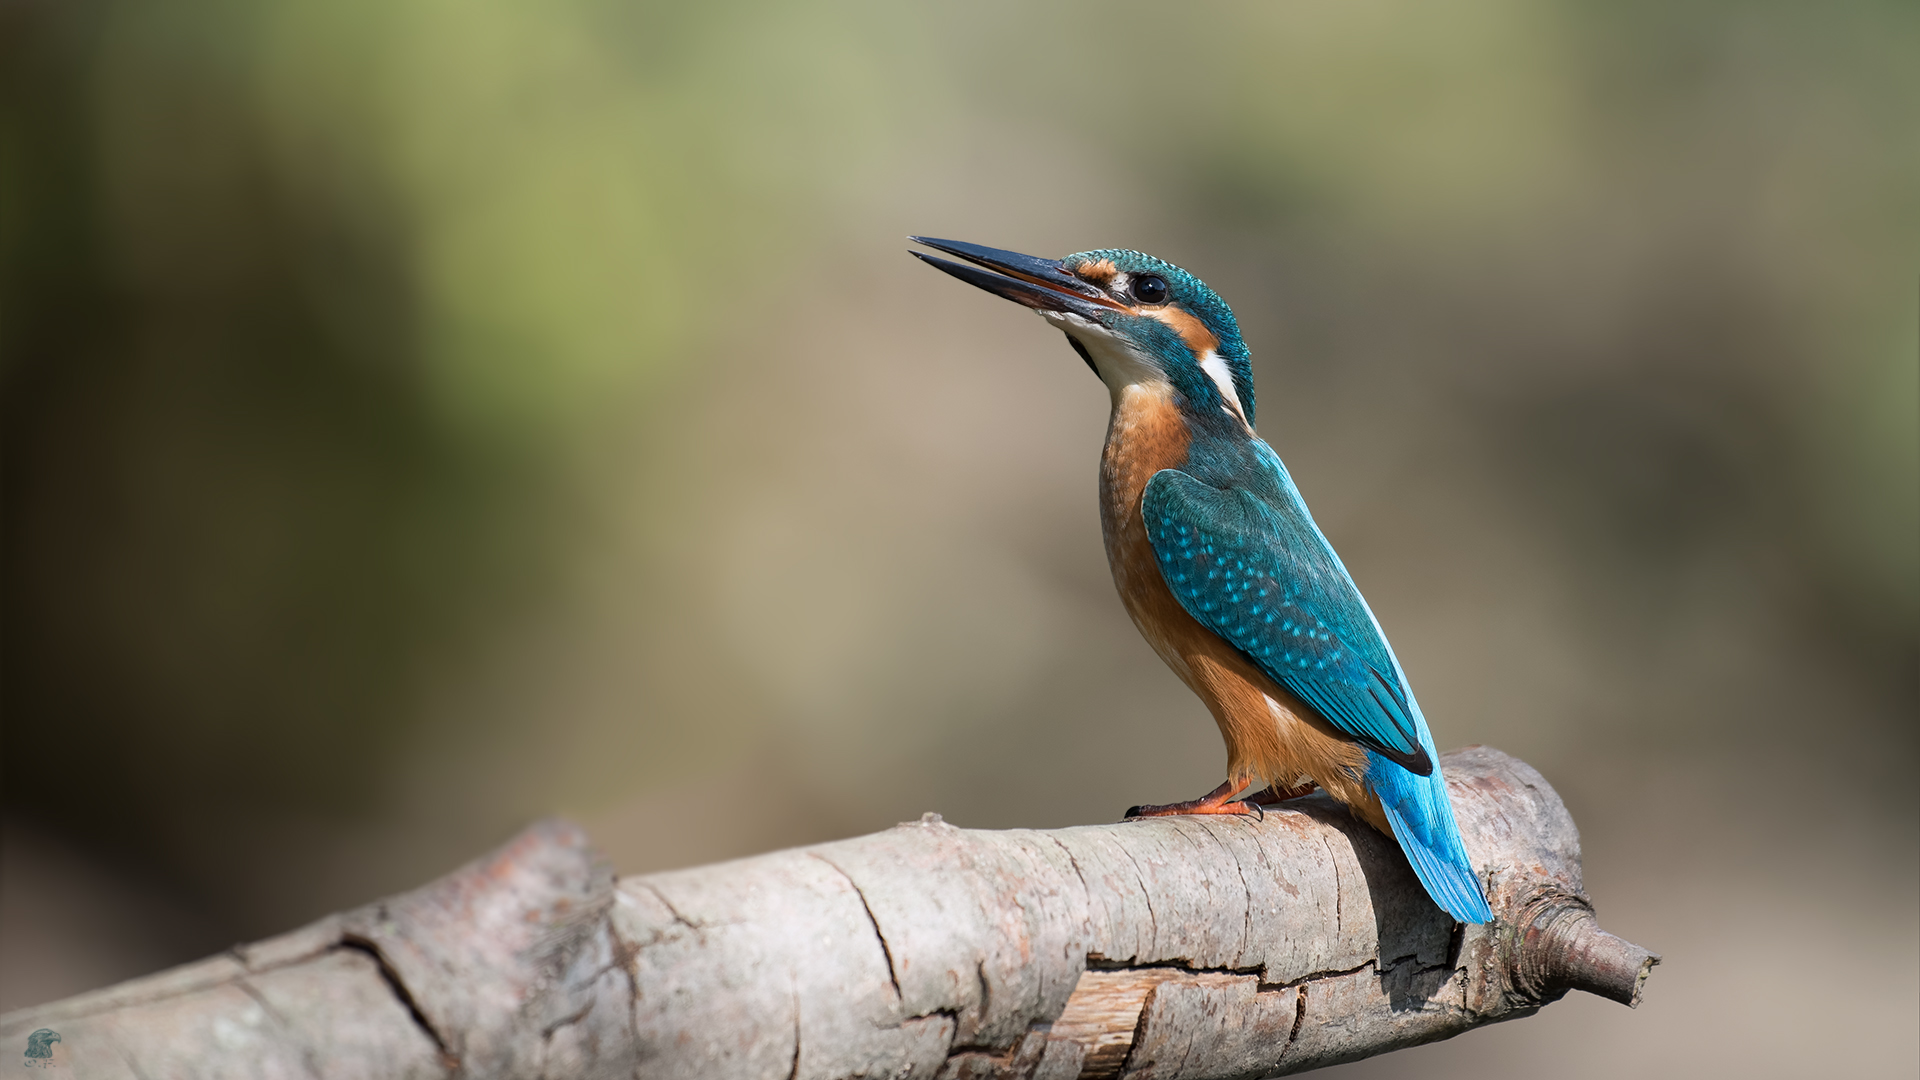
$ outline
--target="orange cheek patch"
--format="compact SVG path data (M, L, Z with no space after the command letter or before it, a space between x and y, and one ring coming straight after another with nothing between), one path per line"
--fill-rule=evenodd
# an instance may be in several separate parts
M1135 312L1155 319L1172 328L1196 356L1204 356L1207 352L1217 350L1219 343L1217 336L1206 327L1198 318L1184 310L1173 306L1154 310L1139 310Z

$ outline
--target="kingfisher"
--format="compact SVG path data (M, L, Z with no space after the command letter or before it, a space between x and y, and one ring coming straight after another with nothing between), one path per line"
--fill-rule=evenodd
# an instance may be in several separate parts
M914 236L911 240L964 261L911 253L956 278L1032 309L1059 330L1109 391L1111 410L1100 470L1101 523L1110 570L1127 613L1157 654L1208 707L1227 745L1227 779L1206 796L1184 802L1133 807L1127 817L1246 813L1321 789L1398 843L1431 898L1458 921L1478 924L1492 919L1478 876L1462 844L1431 734L1394 651L1355 583L1319 528L1279 456L1256 432L1251 358L1229 306L1195 274L1133 249L1092 250L1053 260L962 242Z

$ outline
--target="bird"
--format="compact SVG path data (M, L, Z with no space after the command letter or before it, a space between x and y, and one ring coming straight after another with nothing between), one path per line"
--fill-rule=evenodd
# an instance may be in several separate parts
M1128 818L1194 814L1262 814L1261 807L1323 790L1368 824L1395 839L1431 899L1459 923L1484 923L1493 919L1481 881L1463 845L1432 736L1388 639L1347 569L1315 522L1282 459L1257 432L1251 357L1229 305L1194 274L1153 256L1127 249L1090 250L1055 260L957 241L911 236L910 240L961 261L910 252L950 276L1032 309L1058 330L1109 391L1111 410L1100 470L1100 518L1111 575L1130 618L1157 654L1208 707L1226 743L1228 779L1201 799L1129 809Z
M24 1053L23 1066L30 1068L44 1068L57 1067L58 1063L53 1062L53 1044L63 1042L62 1037L56 1032L50 1029L43 1028L33 1031L28 1037L28 1042Z

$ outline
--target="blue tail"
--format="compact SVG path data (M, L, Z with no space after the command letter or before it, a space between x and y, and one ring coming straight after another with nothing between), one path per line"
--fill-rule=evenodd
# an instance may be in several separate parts
M1422 777L1370 751L1367 782L1380 799L1395 836L1417 876L1433 900L1456 919L1466 923L1485 923L1493 919L1479 879L1463 847L1438 760L1428 737L1426 749L1435 767L1430 775Z

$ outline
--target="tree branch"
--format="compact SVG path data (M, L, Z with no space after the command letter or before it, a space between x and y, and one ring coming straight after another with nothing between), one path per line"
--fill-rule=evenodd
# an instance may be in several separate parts
M185 967L0 1019L0 1042L19 1047L36 1028L56 1029L69 1062L87 1077L666 1077L1227 1078L1297 1072L1447 1037L1481 1024L1524 1016L1576 988L1634 1005L1656 956L1598 929L1581 887L1577 832L1558 797L1533 768L1494 750L1469 747L1444 759L1468 851L1489 873L1495 924L1459 929L1426 898L1394 844L1322 798L1302 800L1263 818L1166 818L1051 831L958 830L933 815L880 834L700 868L616 880L572 825L537 824L495 853L422 889Z

